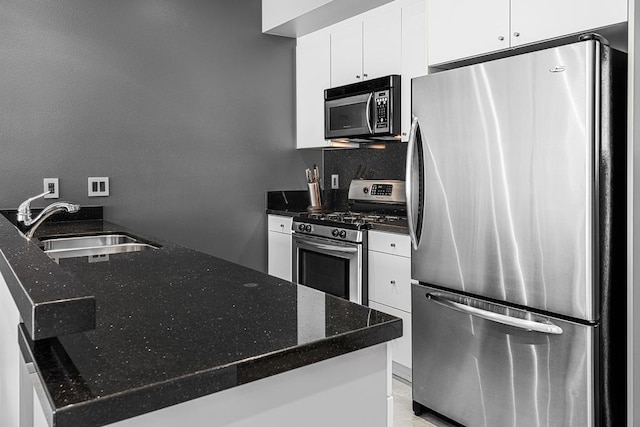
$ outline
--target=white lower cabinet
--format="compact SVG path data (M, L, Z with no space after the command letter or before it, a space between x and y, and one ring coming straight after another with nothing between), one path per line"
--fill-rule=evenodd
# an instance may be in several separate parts
M19 426L22 418L20 411L21 359L18 343L18 325L21 321L19 312L2 274L0 272L0 426ZM4 262L1 258L0 262Z
M411 252L409 236L400 234L375 231L370 231L368 257L369 307L395 316L403 319L403 336L391 342L393 365L393 373L410 381L412 364L411 357Z
M278 215L268 215L268 274L290 281L292 277L292 243L291 234L292 218Z
M412 330L411 313L400 310L381 304L370 301L369 307L376 310L401 318L403 322L403 336L389 342L392 352L392 370L394 374L408 381L411 381L412 354L411 337Z

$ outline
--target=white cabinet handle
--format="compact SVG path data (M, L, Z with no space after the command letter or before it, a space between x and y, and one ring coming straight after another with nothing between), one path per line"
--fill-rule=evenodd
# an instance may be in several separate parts
M356 78L359 79L360 79L360 75L356 75Z
M395 280L391 280L390 282L393 286L394 284L395 286L396 282Z
M515 32L512 34L516 37L519 37L520 35L520 33L519 32Z
M501 41L505 40L504 39L504 36L498 36L498 40Z
M366 74L363 74L363 77L366 78L368 77L368 74L364 73Z
M390 245L393 249L394 247L395 249L396 245L395 243L391 243Z

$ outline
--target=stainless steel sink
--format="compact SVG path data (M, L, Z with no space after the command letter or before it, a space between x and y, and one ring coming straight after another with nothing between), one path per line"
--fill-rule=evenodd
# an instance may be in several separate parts
M50 257L54 259L103 255L134 252L150 249L159 249L160 246L125 233L112 233L110 234L99 234L75 236L67 236L45 237L40 239L44 252Z

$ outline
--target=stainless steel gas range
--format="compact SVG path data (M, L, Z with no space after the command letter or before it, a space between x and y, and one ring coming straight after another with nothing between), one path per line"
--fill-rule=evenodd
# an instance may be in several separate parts
M406 197L404 181L392 180L353 180L349 186L349 211L330 211L322 213L310 213L294 218L292 229L292 281L364 305L368 305L368 295L367 272L368 268L367 245L367 231L377 224L406 224Z

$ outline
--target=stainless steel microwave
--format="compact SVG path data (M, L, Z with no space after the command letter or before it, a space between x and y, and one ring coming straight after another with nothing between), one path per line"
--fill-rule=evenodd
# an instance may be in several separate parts
M401 77L395 74L348 85L326 89L324 106L325 118L325 140L350 140L354 141L385 140L400 140L401 125L400 110Z

